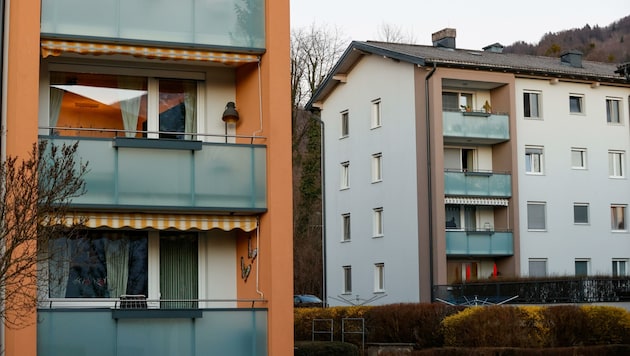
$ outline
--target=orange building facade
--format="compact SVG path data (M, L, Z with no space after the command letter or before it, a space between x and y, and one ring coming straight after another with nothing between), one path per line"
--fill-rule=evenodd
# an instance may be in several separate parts
M79 142L77 156L88 163L85 194L71 201L72 215L88 218L78 237L59 237L46 248L51 258L42 266L37 291L39 305L22 329L3 328L5 355L189 355L212 354L247 355L280 355L293 353L291 145L289 70L289 1L229 0L220 6L197 0L155 4L147 10L140 1L96 1L4 0L2 131L2 156L27 156L32 143L44 140L57 145Z

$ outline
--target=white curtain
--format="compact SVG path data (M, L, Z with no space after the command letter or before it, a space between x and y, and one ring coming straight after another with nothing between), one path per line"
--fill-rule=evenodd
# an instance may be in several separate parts
M48 263L49 269L48 273L49 277L49 298L66 298L66 292L69 276L69 271L72 241L63 237L50 240L49 243L49 259Z
M109 239L105 239L106 266L107 270L107 282L110 298L117 298L126 293L127 288L129 259L129 240L121 238L116 240Z
M138 96L133 98L119 101L123 122L126 137L135 137L137 128L138 118L142 96ZM119 88L127 89L142 90L143 78L125 76L121 76L118 78Z
M186 81L184 84L184 93L185 115L185 132L188 133L196 132L196 96L197 86L196 82ZM194 139L194 135L186 135L184 139L190 140Z

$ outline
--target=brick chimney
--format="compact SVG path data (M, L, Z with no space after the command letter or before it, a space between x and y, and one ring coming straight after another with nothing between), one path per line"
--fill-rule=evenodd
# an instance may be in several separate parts
M456 44L455 40L456 38L456 29L452 28L446 28L432 34L432 41L434 47L456 49Z

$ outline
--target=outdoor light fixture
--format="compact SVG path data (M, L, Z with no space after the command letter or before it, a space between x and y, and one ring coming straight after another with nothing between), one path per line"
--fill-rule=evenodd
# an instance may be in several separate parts
M225 138L227 143L228 128L232 129L236 129L236 124L239 119L239 115L235 107L235 103L231 101L227 103L221 119L225 122Z

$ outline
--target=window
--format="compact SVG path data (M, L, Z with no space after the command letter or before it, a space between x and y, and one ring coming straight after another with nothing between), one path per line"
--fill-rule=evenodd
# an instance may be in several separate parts
M341 137L343 138L348 136L349 134L349 113L346 111L341 113Z
M572 169L586 169L586 149L582 148L572 148L571 151L571 163Z
M588 276L588 274L589 260L585 259L584 260L580 259L576 259L575 262L575 276L583 277Z
M573 94L569 96L570 108L570 113L572 113L576 114L576 113L580 114L584 112L583 103L583 96L581 95Z
M531 174L543 174L543 147L527 146L525 149L525 157L526 173Z
M342 241L350 241L351 239L351 223L350 214L348 213L346 214L342 214Z
M624 178L624 152L620 151L608 151L609 171L609 177L614 178Z
M626 276L627 274L627 259L616 259L612 261L612 275L615 277L622 276Z
M540 93L534 92L524 92L523 96L524 108L524 117L529 118L540 118L540 108L539 103Z
M340 187L341 189L345 189L349 188L349 162L347 161L341 163L341 176Z
M198 296L198 251L199 241L197 233L161 231L157 232L114 230L87 230L72 238L62 237L53 239L49 242L48 257L48 297L53 298L118 298L123 295L141 295L148 297L153 289L161 299L178 300L177 302L161 302L161 308L196 308ZM149 269L159 274L158 285L150 286Z
M442 94L443 110L448 111L470 111L475 108L473 108L473 93L444 92Z
M384 285L384 263L377 263L375 264L374 277L374 292L382 292L385 290Z
M627 228L625 224L625 220L626 205L611 205L611 228L614 232L615 230L620 231L625 231Z
M574 206L574 223L577 224L588 224L589 222L589 204L583 203L575 203Z
M343 289L342 293L344 294L348 294L352 293L352 267L350 266L343 266Z
M382 237L383 235L383 209L384 208L381 207L373 209L373 236L376 237Z
M542 202L527 202L527 214L528 230L546 230L546 203Z
M165 79L156 77L108 74L58 72L52 71L50 75L50 103L49 124L53 133L58 135L110 137L118 136L181 139L194 139L193 133L197 133L197 109L199 104L197 98L198 81L194 79Z
M377 153L372 155L372 182L378 182L382 181L382 155L381 153Z
M547 259L529 259L529 276L532 277L546 277L547 275Z
M372 128L376 128L381 126L381 99L377 99L373 101L372 100L371 121L371 126Z
M607 98L606 101L606 107L607 123L619 124L621 123L620 106L621 100L619 99Z

